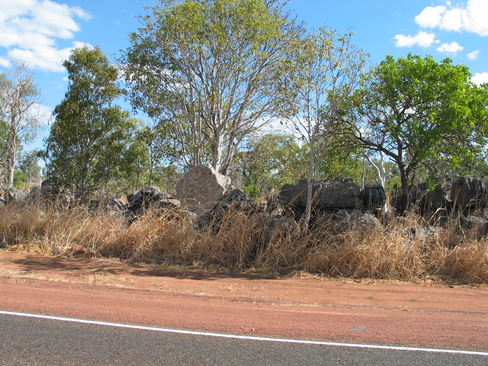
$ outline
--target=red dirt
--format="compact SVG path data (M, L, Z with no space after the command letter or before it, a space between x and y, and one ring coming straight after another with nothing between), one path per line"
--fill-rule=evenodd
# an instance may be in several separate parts
M488 288L484 287L394 283L368 280L357 281L319 278L310 276L306 278L269 278L253 274L217 273L196 269L180 270L156 269L132 265L118 260L61 258L0 250L0 309L4 310L171 328L273 337L281 337L313 340L488 351Z

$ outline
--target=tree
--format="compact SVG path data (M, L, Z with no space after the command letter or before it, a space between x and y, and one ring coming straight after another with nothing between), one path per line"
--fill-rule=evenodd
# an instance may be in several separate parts
M7 173L8 150L8 132L9 128L7 123L0 118L0 187L5 187L6 185L7 176L6 171Z
M225 174L229 172L236 154L245 138L279 114L278 104L279 94L275 88L279 62L289 41L298 31L298 27L283 14L283 0L160 0L161 5L150 7L152 13L142 19L144 27L130 35L130 46L121 60L130 92L129 96L132 104L136 109L141 109L157 121L164 137L166 145L183 166L193 166L210 162L216 170Z
M290 88L294 93L286 93L283 106L293 129L306 143L309 150L307 204L305 214L304 223L307 227L311 215L312 199L312 188L318 171L327 154L332 152L336 154L348 150L352 145L342 138L336 138L341 132L343 123L340 114L343 105L359 84L361 73L364 67L366 54L352 43L353 33L349 32L344 33L326 28L319 28L296 40L296 44L288 55L283 66L285 70L282 85L286 88Z
M63 63L68 72L69 86L65 97L54 111L54 121L46 145L47 169L48 177L55 180L58 184L73 187L81 200L85 199L88 192L96 187L105 186L109 180L120 175L120 169L127 157L138 124L137 120L129 118L129 114L113 104L115 99L121 96L122 92L117 83L118 74L115 66L111 65L100 49L86 47L73 50L68 60Z
M16 160L16 156L21 142L30 141L34 136L40 124L38 113L36 114L35 105L40 102L40 93L35 85L34 74L28 71L28 65L20 61L16 61L13 67L9 70L7 74L0 73L0 118L8 125L7 138L7 155L5 165L7 174L6 183L6 188L10 188L13 183Z
M480 88L470 82L470 74L467 67L460 65L453 65L449 58L438 63L430 56L422 57L409 54L407 58L394 59L390 55L365 77L363 87L356 95L356 119L349 116L349 120L358 122L352 128L355 139L370 152L383 154L397 165L400 176L403 200L402 212L407 209L407 196L408 188L420 168L424 168L433 173L439 165L454 168L465 158L471 158L480 153L486 136L488 95L485 88Z
M29 182L36 178L39 178L41 171L41 167L37 164L40 157L41 151L39 150L31 150L33 151L23 153L19 162L19 168L27 177Z

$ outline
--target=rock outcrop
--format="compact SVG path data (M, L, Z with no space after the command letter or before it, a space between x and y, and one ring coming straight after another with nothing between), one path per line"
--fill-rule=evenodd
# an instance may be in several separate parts
M312 208L314 216L322 216L340 210L353 210L361 208L360 197L360 188L351 178L338 178L334 179L329 179L316 182L313 186L312 197ZM281 190L279 196L279 200L282 205L293 212L296 221L298 222L305 211L307 201L308 183L306 179L302 179L295 185L284 185Z

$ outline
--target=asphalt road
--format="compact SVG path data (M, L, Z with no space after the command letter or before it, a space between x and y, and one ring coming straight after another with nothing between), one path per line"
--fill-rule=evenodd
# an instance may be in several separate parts
M178 333L164 330L119 326L93 322L89 323L14 315L3 311L0 315L0 365L178 365L368 365L488 365L488 354L458 353L389 349L370 349L362 347L334 346L319 342L315 344L260 340L243 337L231 338L185 332Z

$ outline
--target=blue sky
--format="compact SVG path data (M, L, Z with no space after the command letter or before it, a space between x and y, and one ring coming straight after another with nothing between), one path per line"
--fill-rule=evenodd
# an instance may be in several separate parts
M468 66L476 83L488 82L488 0L462 0L456 1L430 0L291 0L287 6L311 27L326 26L341 30L353 27L357 44L371 55L370 60L375 65L389 55L402 58L409 53L434 56L438 60L449 57L456 63ZM61 65L73 48L85 45L99 46L112 61L128 46L127 34L137 29L141 22L136 16L145 14L144 5L156 5L158 0L0 0L0 70L4 72L14 59L25 60L36 74L37 82L43 97L42 109L46 117L62 99L67 88L66 73ZM47 126L35 141L27 148L42 148L42 139L49 135Z

